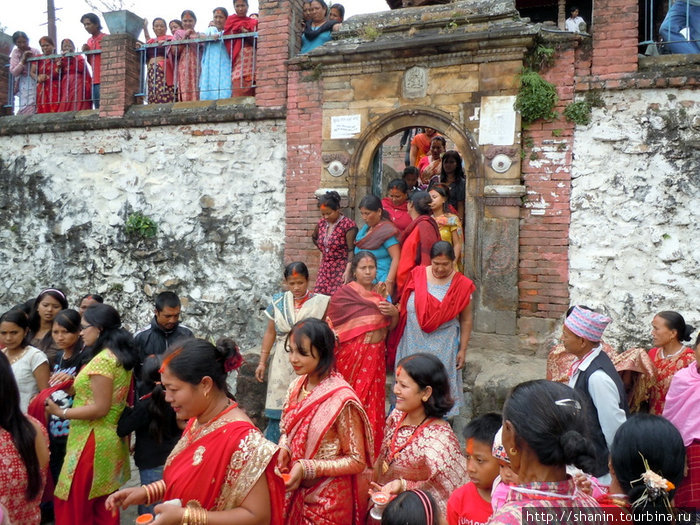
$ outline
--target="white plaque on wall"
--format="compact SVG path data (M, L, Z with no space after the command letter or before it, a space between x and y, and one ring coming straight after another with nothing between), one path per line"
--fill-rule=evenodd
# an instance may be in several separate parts
M499 145L508 146L514 144L515 136L516 114L514 107L516 96L490 96L481 98L479 133L479 145Z
M361 114L352 115L331 116L331 139L342 139L353 138L361 132Z

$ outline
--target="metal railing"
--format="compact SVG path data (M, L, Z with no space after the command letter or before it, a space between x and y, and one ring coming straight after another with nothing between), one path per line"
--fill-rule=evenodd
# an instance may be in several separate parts
M141 68L140 81L140 91L135 96L142 97L145 104L201 100L212 100L254 95L256 66L257 32L182 40L165 40L157 43L145 44L139 47Z
M645 0L641 8L640 17L642 41L638 45L647 47L640 51L653 55L661 53L684 54L700 54L700 6L691 6L689 1L677 0L671 3L665 16L659 25L660 17L658 11L659 6L654 3L658 0Z
M92 88L91 56L99 55L101 50L84 52L48 55L43 55L27 59L24 72L20 75L14 76L8 63L8 89L6 102L3 107L11 109L17 114L51 113L92 109L93 105Z

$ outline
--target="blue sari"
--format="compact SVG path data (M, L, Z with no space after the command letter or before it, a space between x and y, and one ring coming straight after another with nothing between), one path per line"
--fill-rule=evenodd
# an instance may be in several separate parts
M200 89L200 100L213 100L231 98L231 59L226 48L225 42L222 38L223 32L218 30L214 27L208 27L205 33L208 37L219 35L220 39L206 42L203 54L200 81L199 85Z

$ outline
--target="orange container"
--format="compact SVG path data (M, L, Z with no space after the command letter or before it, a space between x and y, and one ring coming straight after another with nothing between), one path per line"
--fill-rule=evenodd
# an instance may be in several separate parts
M148 514L143 514L138 516L134 522L138 525L145 525L150 524L154 522L154 518L153 514L147 513Z
M281 476L286 485L286 483L288 483L291 478L291 475L288 473L281 473Z

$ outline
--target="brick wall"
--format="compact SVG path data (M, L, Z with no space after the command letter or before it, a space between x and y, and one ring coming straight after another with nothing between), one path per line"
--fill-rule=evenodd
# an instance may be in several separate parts
M136 50L136 40L130 36L125 34L106 35L102 41L100 110L99 111L100 117L115 118L122 117L128 107L135 103L135 95L139 89L140 63L139 56Z
M286 222L285 264L294 261L304 261L308 266L314 280L317 272L319 261L319 253L309 237L320 217L314 192L321 184L322 111L321 106L322 90L321 81L308 79L308 74L294 66L289 70L287 128Z
M531 317L556 318L566 311L569 302L568 283L568 264L571 176L571 168L574 125L562 117L551 122L538 121L530 125L523 133L525 156L522 166L523 182L527 190L526 202L521 211L519 278L519 316ZM575 49L558 50L555 65L543 73L545 79L557 86L559 101L556 110L561 114L567 104L573 100L574 94Z
M10 104L14 101L7 101L8 88L9 78L9 69L4 66L4 64L9 64L9 56L4 54L0 54L0 63L3 67L0 68L0 115L4 115L6 110L8 114L12 114L12 109L3 110L2 105L3 107L6 103Z
M287 94L287 60L298 51L299 32L301 23L301 0L261 0L259 7L260 11L260 20L256 67L256 105L263 107L281 107L285 105Z
M591 75L600 80L614 80L631 73L636 72L638 57L638 5L636 1L628 0L596 0L592 24L592 34L593 46L591 70Z

